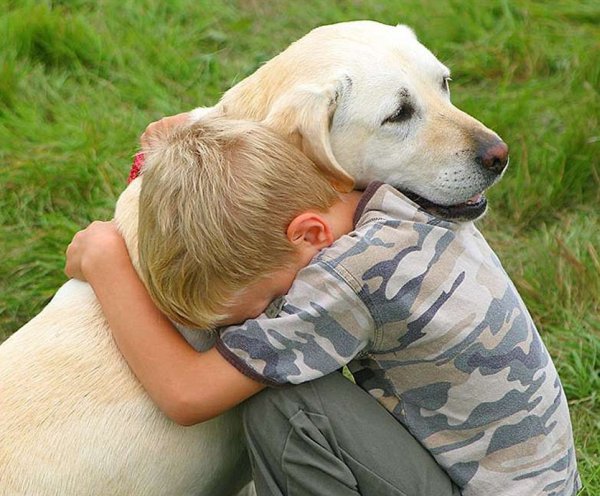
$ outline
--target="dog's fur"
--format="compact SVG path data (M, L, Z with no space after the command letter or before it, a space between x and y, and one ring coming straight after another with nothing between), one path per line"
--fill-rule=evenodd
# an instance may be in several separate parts
M128 368L114 344L97 300L88 284L72 280L66 283L43 311L0 346L0 495L137 495L190 494L215 496L233 494L249 477L237 408L204 424L186 428L173 424L156 408ZM499 175L481 166L480 149L500 139L493 132L451 104L446 84L448 70L418 41L410 29L362 21L318 27L226 93L215 107L194 110L194 118L213 113L265 122L283 134L321 166L342 191L351 189L355 182L360 187L377 178L446 208L463 203L498 180ZM137 202L141 179L135 180L119 198L114 216L137 267ZM211 345L204 333L183 332L198 350Z

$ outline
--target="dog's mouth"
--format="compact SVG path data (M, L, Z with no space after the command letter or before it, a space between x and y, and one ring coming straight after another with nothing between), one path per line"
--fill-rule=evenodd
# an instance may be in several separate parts
M483 192L475 195L464 202L459 204L444 206L446 205L440 205L409 191L403 191L404 194L426 211L438 217L449 220L458 221L462 221L473 220L483 215L487 208L487 200Z

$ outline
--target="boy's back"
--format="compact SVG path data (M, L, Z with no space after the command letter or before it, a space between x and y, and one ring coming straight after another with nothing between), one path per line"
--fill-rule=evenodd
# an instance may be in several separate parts
M493 252L472 223L454 224L428 215L391 187L372 183L357 210L356 230L322 252L298 277L287 298L287 302L276 319L250 321L241 328L229 328L222 333L218 349L248 375L271 384L301 383L327 374L356 358L350 365L358 384L371 393L428 449L466 495L483 494L574 494L579 484L567 404L555 368L520 297Z

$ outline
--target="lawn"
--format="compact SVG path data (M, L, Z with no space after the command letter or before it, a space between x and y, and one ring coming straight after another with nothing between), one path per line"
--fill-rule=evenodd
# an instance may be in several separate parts
M478 224L519 288L557 365L570 403L580 467L587 496L600 494L600 137L598 118L600 114L600 3L592 0L519 1L433 0L370 0L358 1L240 0L236 2L188 0L0 1L0 304L0 342L38 312L63 282L64 251L74 232L93 220L110 218L117 196L124 187L137 138L148 123L160 117L215 102L221 93L316 25L369 17L387 23L407 23L453 72L452 93L455 104L497 131L511 147L511 164L504 180L489 193L491 212Z

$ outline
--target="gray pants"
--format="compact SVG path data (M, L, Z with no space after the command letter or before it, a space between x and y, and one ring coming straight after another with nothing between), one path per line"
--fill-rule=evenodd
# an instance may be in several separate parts
M460 494L447 475L424 448L372 397L337 372L305 384L279 389L267 389L246 402L244 410L244 425L258 496L358 496L440 496Z

